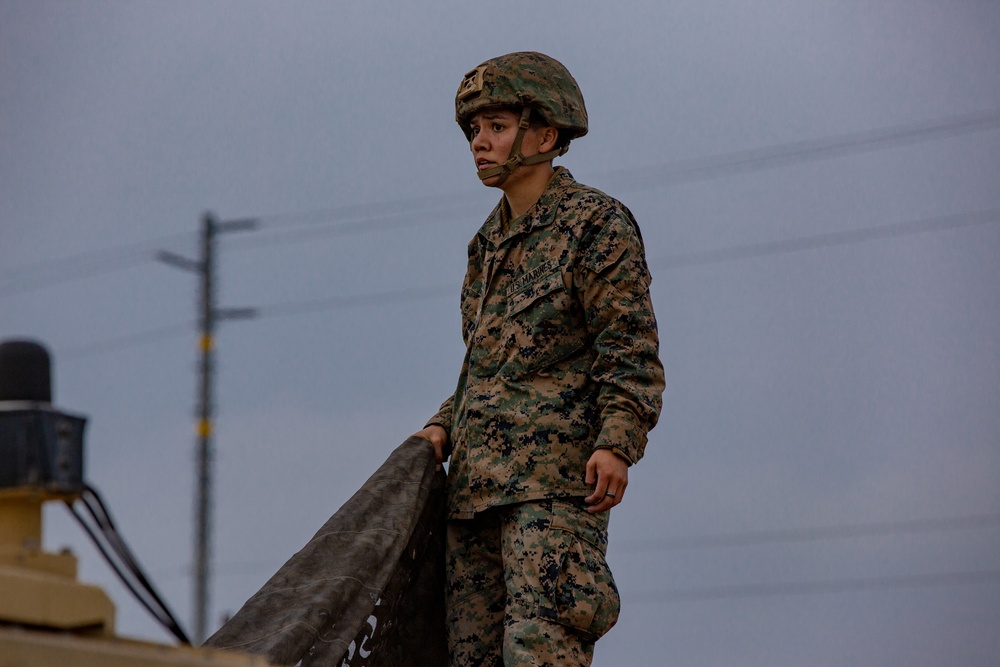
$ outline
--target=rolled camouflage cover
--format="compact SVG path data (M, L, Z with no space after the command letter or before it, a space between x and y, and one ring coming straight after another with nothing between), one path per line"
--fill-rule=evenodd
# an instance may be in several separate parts
M432 447L425 440L410 438L397 448L373 476L326 523L205 645L259 654L280 665L370 667L443 666L448 664L444 619L443 551L444 547L444 473L436 468Z

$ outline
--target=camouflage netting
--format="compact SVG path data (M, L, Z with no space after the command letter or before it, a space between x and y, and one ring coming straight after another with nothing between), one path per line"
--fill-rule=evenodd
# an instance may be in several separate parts
M436 470L432 449L426 441L410 438L396 449L374 475L327 522L219 631L206 641L206 646L234 649L261 655L280 665L367 667L444 666L448 664L445 634L443 569L445 473Z

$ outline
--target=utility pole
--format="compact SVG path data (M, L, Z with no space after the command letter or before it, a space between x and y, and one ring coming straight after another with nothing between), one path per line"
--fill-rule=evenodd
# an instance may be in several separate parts
M165 251L159 251L157 258L167 264L199 275L201 279L199 311L199 344L198 417L196 427L196 474L193 625L192 639L196 646L206 640L211 568L212 450L214 394L214 340L216 322L224 320L255 318L255 308L221 309L215 307L216 237L218 233L254 230L258 221L251 219L218 222L211 213L206 213L202 220L201 247L201 260L193 260Z

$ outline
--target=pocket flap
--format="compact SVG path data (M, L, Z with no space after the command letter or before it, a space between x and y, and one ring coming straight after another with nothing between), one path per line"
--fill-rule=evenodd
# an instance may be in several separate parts
M524 310L530 305L541 298L556 291L564 289L564 285L561 271L557 266L553 271L522 287L508 296L507 307L508 317Z

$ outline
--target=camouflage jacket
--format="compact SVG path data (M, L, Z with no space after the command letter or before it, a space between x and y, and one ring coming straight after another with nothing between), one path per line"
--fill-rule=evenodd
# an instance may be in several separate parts
M601 192L577 183L567 170L559 167L539 201L504 232L505 201L501 201L469 245L468 269L461 295L462 322L466 353L456 391L429 422L448 429L452 445L448 484L449 518L468 518L488 507L549 497L590 495L585 480L585 466L595 448L610 448L633 464L642 457L648 434L658 419L664 382L643 243L636 223L626 206Z

